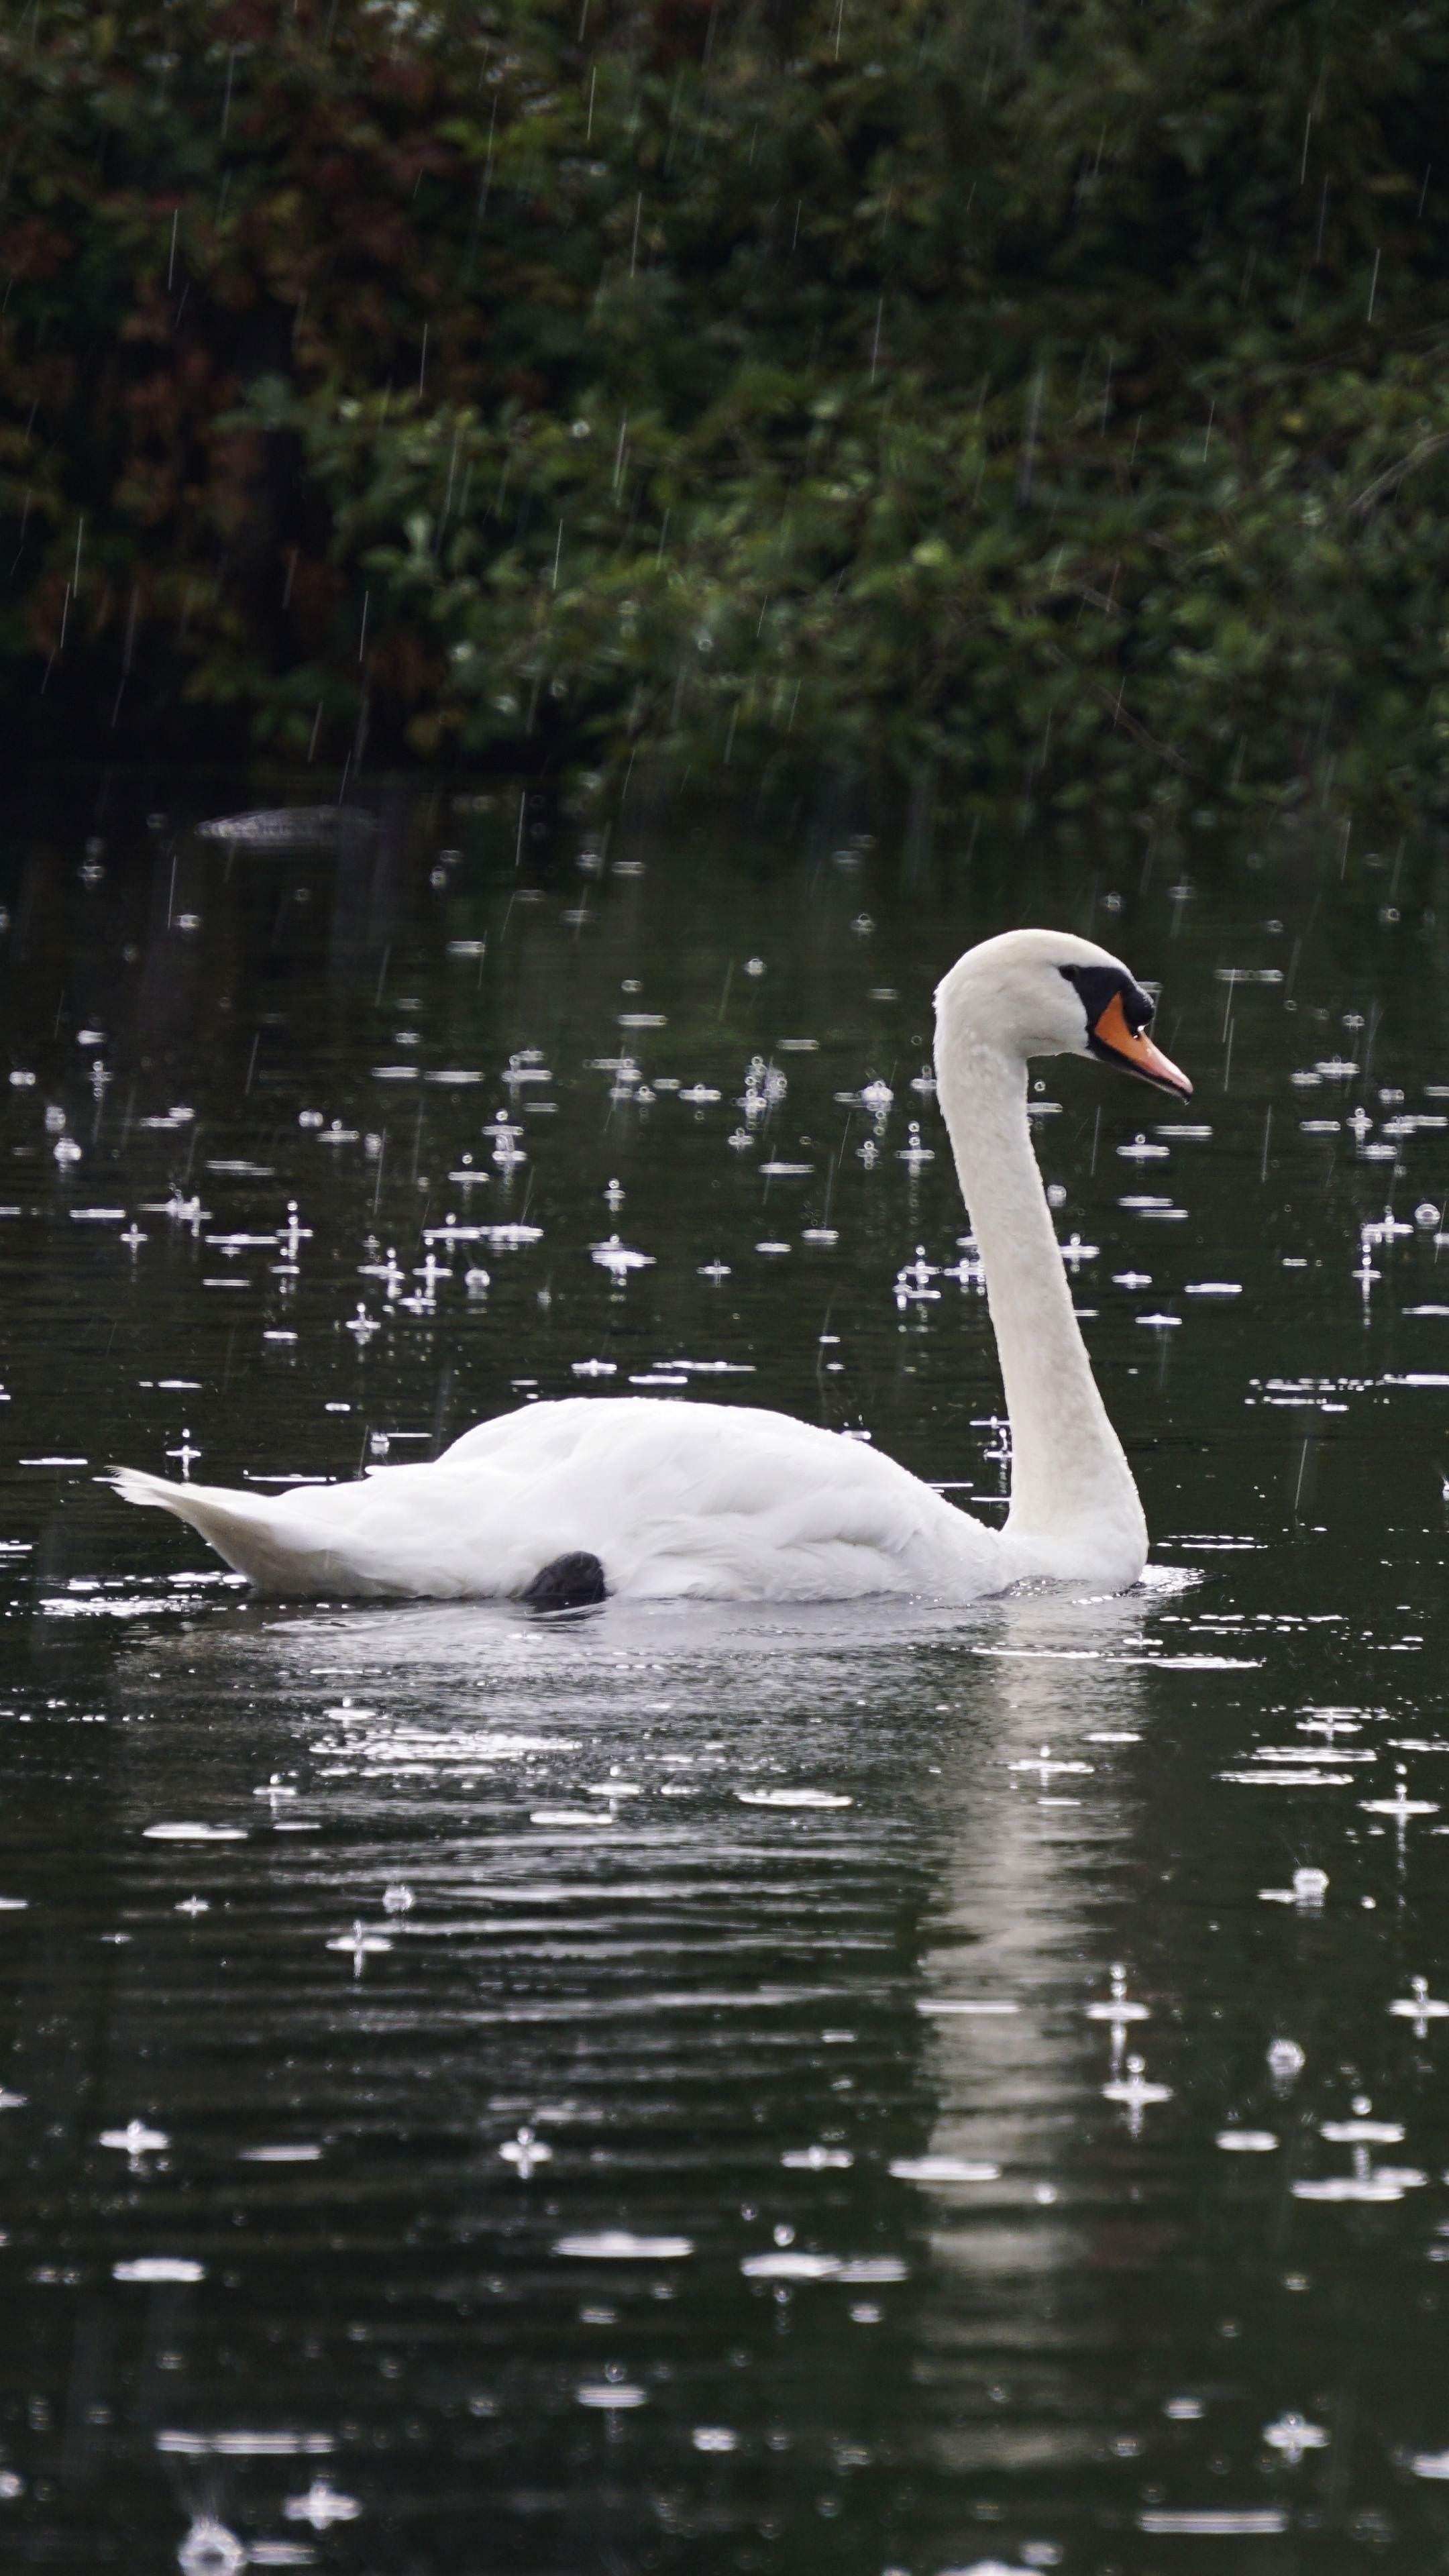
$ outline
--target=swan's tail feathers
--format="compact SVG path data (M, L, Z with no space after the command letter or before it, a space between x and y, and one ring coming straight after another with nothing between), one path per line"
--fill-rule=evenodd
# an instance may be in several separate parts
M233 1568L268 1590L283 1592L306 1587L299 1583L301 1549L274 1526L275 1503L223 1488L180 1484L132 1468L118 1468L113 1475L114 1490L130 1503L167 1510L194 1528Z
M175 1509L173 1498L180 1490L164 1479L143 1471L126 1467L119 1467L111 1471L111 1481L115 1491L124 1499L136 1505Z

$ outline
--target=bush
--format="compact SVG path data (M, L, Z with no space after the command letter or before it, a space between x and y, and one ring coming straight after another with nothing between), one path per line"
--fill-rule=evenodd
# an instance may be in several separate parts
M1345 0L1071 0L1008 20L980 0L829 0L827 5L515 0L496 9L340 0L140 0L114 17L81 0L35 0L0 12L0 252L8 279L0 352L0 687L12 712L56 744L253 741L289 754L375 750L533 766L664 748L705 767L840 755L1047 806L1200 810L1306 791L1417 799L1449 776L1446 304L1449 172L1431 167L1449 52L1442 14Z

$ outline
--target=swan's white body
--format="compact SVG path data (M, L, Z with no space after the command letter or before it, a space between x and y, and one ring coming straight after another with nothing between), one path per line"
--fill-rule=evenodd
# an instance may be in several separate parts
M521 1594L545 1564L578 1551L599 1557L611 1595L786 1600L843 1598L884 1591L971 1595L999 1588L1002 1536L963 1515L895 1462L858 1442L771 1411L685 1401L580 1397L526 1407L469 1431L434 1463L383 1469L345 1486L296 1488L279 1501L122 1475L130 1499L165 1501L199 1526L227 1558L271 1591L444 1597Z
M770 1411L674 1400L577 1398L533 1405L470 1430L434 1463L375 1470L358 1483L294 1489L278 1501L120 1470L117 1489L129 1500L172 1510L266 1592L317 1597L518 1597L560 1557L596 1556L611 1595L803 1601L892 1593L967 1601L1030 1579L1089 1580L1120 1589L1139 1577L1148 1545L1137 1491L1091 1374L1029 1136L1026 1061L1037 1052L1089 1052L1090 1021L1069 975L1115 976L1137 994L1119 961L1069 935L1025 930L985 943L962 958L938 990L937 1067L940 1099L981 1254L1013 1433L1012 1503L1004 1528L985 1527L869 1445ZM1165 1065L1144 1038L1131 1041L1140 1071Z

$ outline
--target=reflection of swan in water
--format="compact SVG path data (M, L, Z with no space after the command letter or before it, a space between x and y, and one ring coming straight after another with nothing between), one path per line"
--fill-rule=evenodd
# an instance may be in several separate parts
M923 2450L951 2472L1061 2470L1101 2455L1099 2213L1081 2175L1085 2106L1110 2071L1119 2036L1085 2019L1084 2005L1105 1992L1113 1939L1096 1922L1112 1908L1115 1856L1130 1865L1120 1780L1134 1749L1092 1739L1138 1733L1144 1721L1145 1672L1127 1657L1135 1614L1127 1603L1041 1595L1004 1602L972 1660L984 1686L970 1723L943 1754L941 1891L919 1966L925 2081L937 2104L924 2152L897 2165L916 2185L932 2254L917 2318ZM1007 2005L1015 2011L961 2010L961 2005Z
M326 1675L328 1691L357 1689L381 1704L446 1706L460 1690L493 1708L571 1707L580 1696L617 1712L619 1690L633 1699L656 1682L716 1727L730 1729L754 1704L737 1705L740 1682L758 1673L804 1704L818 1687L824 1706L863 1705L861 1695L880 1677L891 1705L917 1698L910 1656L923 1651L938 1682L952 1687L940 1657L957 1677L965 1654L973 1680L983 1681L1016 1652L1035 1658L1035 1641L1061 1639L1063 1654L1096 1655L1150 1614L1152 1601L1183 1581L1177 1570L1149 1569L1141 1586L1126 1598L1078 1586L1039 1587L973 1606L909 1603L874 1595L850 1604L616 1601L575 1617L543 1621L521 1620L509 1605L476 1600L338 1605L237 1603L222 1626L185 1638L188 1661L202 1651L280 1676ZM145 1651L152 1661L166 1646L153 1637Z
M138 1773L185 1758L209 1779L243 1759L252 1871L268 1819L248 1785L305 1744L314 1757L301 1803L334 1830L309 1846L305 1881L278 1846L289 1923L309 1905L319 1947L393 1876L407 1879L427 1938L386 1965L413 1978L408 2011L378 2025L364 2068L369 2120L392 2118L408 2195L420 2189L411 2146L437 2126L438 2106L493 2145L587 2077L589 2145L622 2118L634 2148L658 2117L658 2164L578 2178L599 2226L715 2227L734 2144L678 2158L708 2099L725 2142L769 2106L755 2168L805 2244L852 2256L900 2244L911 2276L889 2294L803 2289L795 2308L793 2377L815 2411L900 2445L904 2393L913 2447L948 2475L940 2501L956 2522L922 2567L963 2560L955 2468L1068 2464L1083 2452L1093 2356L1091 2241L1073 2183L1083 2095L1105 2073L1106 2046L1079 2010L1093 1982L1092 1908L1125 1835L1113 1771L1135 1757L1086 1738L1135 1729L1150 1683L1120 1655L1150 1605L1047 1593L951 1614L874 1600L836 1609L617 1603L591 1621L525 1622L487 1603L249 1614L129 1653L137 1689L153 1713L172 1667L188 1725L126 1729L122 1751ZM895 2157L923 2086L938 2105L923 2151L999 2165L997 2184L885 2181L881 2104ZM761 1775L853 1790L854 1807L798 1820L735 1801ZM641 1787L608 1832L535 1820L565 1776L577 1811L618 1767ZM900 2302L920 2376L909 2392L841 2308L848 2295L864 2316ZM135 1951L116 2062L133 2069L168 1997ZM782 2173L778 2152L832 2136L857 2152L854 2172ZM871 2068L856 2094L824 2091L820 2024L857 2026L861 2059L830 2049L828 2076ZM1042 1808L1040 1780L1009 1765L1038 1758L1042 1744L1096 1770L1047 1776L1046 1793L1082 1797L1079 1808ZM297 2119L338 2116L332 2073L287 2080ZM240 2117L258 2118L245 2020L231 2024ZM913 1975L900 1924L923 1880L928 1890L923 1964ZM191 1728L199 1684L218 1706L249 1709L245 1729ZM915 2009L970 1997L1018 2002L1018 2014L984 2019ZM528 1786L527 1762L549 1736L563 1749L542 1792ZM315 2066L326 2067L312 1988L296 1996ZM339 2002L339 2043L356 2075L351 2005ZM210 2046L215 1991L196 1988ZM699 1783L692 1801L665 1796L669 1780ZM763 2211L738 2243L768 2242ZM911 2518L935 2510L936 2480Z
M1072 935L1027 929L984 942L956 963L938 991L936 1056L941 1106L982 1257L1012 1430L1013 1492L1005 1529L984 1526L886 1456L836 1433L761 1409L627 1398L544 1402L471 1429L434 1463L376 1470L362 1481L268 1498L120 1470L117 1487L128 1500L173 1511L267 1592L303 1596L516 1597L559 1609L606 1597L776 1601L849 1600L886 1593L967 1603L1033 1577L1127 1587L1142 1573L1148 1541L1135 1485L1091 1373L1031 1143L1027 1113L1027 1061L1046 1052L1098 1056L1180 1096L1192 1087L1146 1035L1153 1004L1117 959Z

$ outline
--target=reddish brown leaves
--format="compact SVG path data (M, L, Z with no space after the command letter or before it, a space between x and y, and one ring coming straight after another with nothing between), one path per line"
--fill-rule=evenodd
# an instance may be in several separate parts
M74 256L74 244L57 227L38 217L26 217L0 231L0 261L12 277L43 281L55 276Z

